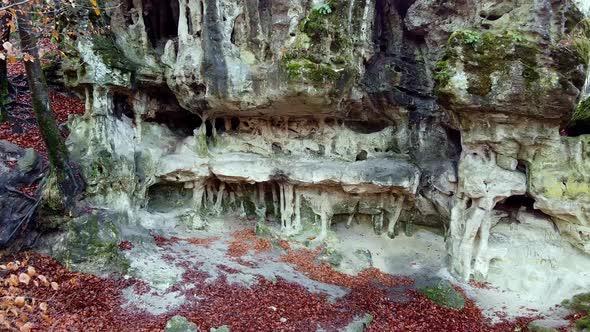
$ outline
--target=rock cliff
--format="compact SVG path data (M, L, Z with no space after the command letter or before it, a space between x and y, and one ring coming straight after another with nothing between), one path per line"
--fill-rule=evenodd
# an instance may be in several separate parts
M440 229L445 235L449 270L462 279L488 280L505 287L543 292L544 287L556 287L570 293L590 286L590 118L587 80L589 49L588 5L583 1L513 0L336 0L327 2L296 0L125 0L110 0L107 14L110 28L105 34L84 36L69 41L75 48L61 69L67 84L86 95L86 114L71 121L69 146L88 180L87 201L118 215L112 222L119 233L129 232L129 224L151 229L162 225L145 221L151 216L182 227L206 228L209 217L235 214L259 218L261 224L269 223L282 236L312 235L312 245L329 239L334 223L369 222L377 233L386 233L392 238L413 224Z

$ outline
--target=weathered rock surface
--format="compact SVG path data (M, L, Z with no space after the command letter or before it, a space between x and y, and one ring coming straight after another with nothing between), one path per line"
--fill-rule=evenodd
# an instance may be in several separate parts
M267 1L130 0L119 6L115 0L107 13L113 31L103 36L73 40L79 54L61 66L68 84L86 93L87 114L72 121L69 143L73 155L79 162L88 181L87 200L92 205L127 215L125 223L132 226L144 213L169 217L170 223L188 225L194 229L206 228L208 216L237 213L281 224L282 235L292 235L313 229L316 243L327 238L337 220L371 222L375 232L396 236L399 221L435 226L446 231L450 270L462 279L489 279L508 288L523 288L524 279L540 280L527 290L538 292L547 283L561 288L556 298L590 287L587 271L590 254L590 159L588 155L588 128L583 121L576 123L576 135L567 136L575 108L587 96L587 38L582 30L589 7L582 1L446 1L420 0L312 1L290 0ZM515 266L523 267L519 276L512 273ZM580 274L578 280L560 277Z

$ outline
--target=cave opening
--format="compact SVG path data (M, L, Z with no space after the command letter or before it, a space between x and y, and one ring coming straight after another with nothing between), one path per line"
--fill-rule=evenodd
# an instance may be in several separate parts
M124 0L122 4L125 21L127 25L133 25L132 9L134 9L134 7L133 0Z
M446 127L445 130L451 146L454 157L459 158L460 155L462 150L462 141L461 134L460 130L454 129L456 128Z
M192 205L193 190L185 187L183 183L158 183L149 187L146 194L147 202L147 210L150 212L154 212L165 213L184 208L188 208Z
M153 47L158 48L164 44L167 40L176 38L178 35L179 5L178 1L158 0L143 0L143 16L147 35Z
M113 97L113 113L116 118L120 119L124 116L130 119L134 122L135 120L133 109L130 102L129 96L124 94L114 92Z
M380 53L388 53L393 36L388 19L390 14L390 10L389 3L385 0L379 0L376 2L375 17L375 26L374 41L374 45L377 45Z
M406 15L408 11L411 6L415 1L416 0L397 0L393 2L393 3L396 10L401 17L403 19Z
M226 121L222 118L217 118L214 120L214 124L215 128L217 134L220 134L226 131L225 122Z
M213 136L213 131L214 125L212 124L210 120L206 120L205 122L206 134L207 140L209 143L211 139Z
M524 161L520 160L519 159L516 168L516 170L525 174L527 174L527 166Z
M190 136L194 134L194 130L198 129L202 125L202 121L201 117L184 109L181 108L176 111L172 112L157 112L154 117L147 120L147 122L153 122L165 125L165 126L183 136Z
M495 21L503 17L503 15L501 14L488 13L490 14L482 13L480 13L480 17L488 21Z
M355 161L362 161L367 160L368 154L366 150L361 150L357 155L355 159Z
M239 130L240 122L239 118L235 117L232 117L230 121L231 125L231 131L235 132Z
M379 121L369 121L349 120L345 120L344 123L347 128L356 132L365 134L369 134L379 132L391 125L392 124L388 121L383 120Z
M533 211L535 202L534 198L526 194L522 195L514 195L507 198L497 204L496 209L506 211L517 211L523 207L528 211Z
M575 137L579 137L578 136L590 134L590 121L578 121L571 124L565 128L560 131L561 136Z

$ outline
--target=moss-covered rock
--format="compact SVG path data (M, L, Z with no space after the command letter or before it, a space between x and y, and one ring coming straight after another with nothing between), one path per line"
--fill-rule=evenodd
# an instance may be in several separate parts
M132 72L136 71L138 69L138 65L126 57L124 53L120 48L116 42L114 36L107 34L94 36L92 40L93 50L97 55L101 57L102 61L110 67Z
M121 240L118 226L125 223L126 216L120 214L102 213L87 214L70 220L64 224L66 231L65 235L60 243L55 243L50 252L60 261L71 269L94 274L102 275L114 272L119 273L126 273L129 265L127 261L120 253L118 246Z
M538 326L532 325L529 324L527 327L529 332L558 332L558 330L553 328L547 327Z
M586 332L590 331L590 316L586 316L586 317L581 318L576 321L575 325L578 330L582 332Z
M262 237L269 237L273 235L273 232L269 225L267 225L265 221L261 221L256 224L255 231L257 236Z
M573 296L571 300L567 300L563 302L563 305L568 308L575 311L579 312L590 313L590 293L581 293L583 294L578 294L574 296Z
M444 57L435 66L436 89L439 100L445 107L462 112L469 111L480 111L517 114L545 118L563 119L568 117L573 107L582 84L579 77L584 74L575 68L585 64L583 58L571 53L569 49L556 44L547 48L535 37L511 31L481 33L468 30L460 30L452 34L448 41ZM561 58L567 58L568 66L563 66Z
M441 306L459 310L463 309L465 305L465 299L462 294L457 291L450 282L444 280L440 280L436 282L429 285L418 287L418 292L422 294L431 301Z
M341 21L346 17L348 7L338 1L331 1L324 4L315 6L306 18L302 20L299 26L300 32L293 46L282 58L283 68L287 72L289 80L296 83L307 83L319 88L337 86L339 81L349 76L354 60L354 49L346 33L345 28Z
M177 315L168 320L165 327L165 332L195 332L199 331L197 325L191 322L183 316L179 316Z

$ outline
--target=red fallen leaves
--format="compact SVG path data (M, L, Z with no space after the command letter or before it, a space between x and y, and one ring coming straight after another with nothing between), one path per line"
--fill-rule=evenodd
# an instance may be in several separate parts
M207 247L211 245L211 244L219 239L218 237L212 237L208 238L191 238L184 240L187 242L191 244L199 246L203 246Z
M407 288L411 283L409 278L386 275L374 268L355 276L345 277L328 267L309 272L319 280L331 280L348 285L351 292L341 298L331 302L324 293L312 293L300 285L291 283L279 277L274 282L258 276L257 283L249 287L228 283L224 276L213 282L207 282L209 275L197 269L195 263L181 260L174 264L184 267L183 283L175 286L171 291L180 291L187 299L184 305L164 315L155 316L127 307L120 307L124 302L122 290L131 285L137 293L143 294L151 291L145 282L133 280L105 279L94 276L71 272L50 258L32 253L30 260L37 268L38 272L59 283L59 288L57 292L47 288L28 292L27 297L48 300L47 314L52 320L39 323L37 327L40 331L52 330L127 331L162 331L168 319L174 315L182 315L194 322L203 330L227 324L233 331L315 331L320 327L328 331L335 331L346 325L355 317L370 314L374 317L367 331L412 331L499 332L514 331L516 326L523 327L534 318L525 318L494 325L488 322L473 302L468 300L465 309L458 311L441 307L431 302L420 294ZM318 268L316 257L308 251L292 251L287 253L287 259L306 269ZM227 267L226 273L234 273L238 271ZM296 255L302 255L302 259L294 260ZM401 297L399 289L406 294ZM189 288L182 285L195 285Z
M587 314L577 312L579 313L574 313L569 315L565 317L565 319L570 321L571 322L567 325L559 329L559 331L563 332L567 332L571 331L574 326L576 325L576 321L589 315Z
M177 312L194 322L204 330L221 325L228 325L232 331L316 331L319 325L333 331L328 325L344 325L352 314L351 310L330 304L325 294L310 293L300 285L290 283L279 277L276 282L259 277L258 283L250 288L227 283L224 277L220 277L216 282L203 285L192 290L189 298L198 297L207 299L196 305L183 308ZM331 322L325 324L326 319Z
M317 263L317 256L321 253L321 249L311 250L303 249L297 250L288 250L286 254L282 257L282 261L289 263L295 266L298 271L302 272L312 279L322 282L338 285L344 287L351 288L364 285L371 283L376 282L389 287L393 287L401 285L410 285L414 282L410 278L390 275L384 273L375 268L366 269L360 272L357 276L353 276L334 270L328 263Z
M219 239L218 237L200 238L192 238L184 239L176 237L167 238L161 235L153 234L152 236L155 241L157 246L162 247L181 242L186 242L194 245L207 247L211 245L211 244Z
M285 240L279 240L278 243L279 247L286 251L287 250L291 249L289 242Z
M32 107L27 107L22 105L31 105L30 93L26 92L15 97L17 103L9 112L12 118L17 118L16 123L6 123L0 124L0 139L8 141L24 148L33 148L41 154L46 156L46 149L40 132L36 122ZM49 93L50 99L54 114L58 124L65 123L70 115L80 115L85 113L85 106L84 102L77 98L50 89ZM25 74L24 66L22 62L15 62L7 64L9 77L13 77ZM45 38L40 40L40 47L43 52L53 51L57 51L57 45Z
M0 124L0 139L5 140L24 148L33 148L44 156L46 153L46 148L39 129L36 123L32 109L24 109L19 106L9 112L15 117L18 112L18 117L24 121L19 121L18 125L22 128L22 133L18 133L12 128L17 124L8 122ZM50 91L50 99L56 119L59 124L66 122L70 115L79 115L84 114L85 106L81 100L55 91ZM31 101L30 95L20 95L17 99L18 102L30 105Z
M119 250L126 251L124 250L129 250L133 249L134 245L129 241L121 241L118 246Z
M349 308L355 308L359 314L366 312L371 314L374 319L367 331L468 331L472 332L481 331L513 331L516 326L524 326L536 317L522 318L493 325L487 320L471 300L467 300L466 306L463 310L459 311L438 306L416 291L406 289L406 296L402 296L402 300L396 302L395 297L400 295L396 292L392 295L387 291L404 285L409 286L414 282L409 278L389 275L374 268L367 269L361 272L356 276L352 276L335 271L328 263L318 263L317 256L322 250L302 250L293 251L289 250L282 260L293 265L312 279L345 287L350 288L351 292L344 300Z
M154 234L152 236L154 239L157 246L161 247L176 243L180 240L177 238L172 238L170 239L160 235Z
M10 60L7 64L8 76L13 77L21 75L25 75L26 72L23 61L10 62ZM54 52L58 51L58 44L54 43L48 38L41 38L39 41L39 48L41 53L45 54L50 52ZM47 64L54 60L42 59L41 60L42 64Z
M35 125L27 124L22 125L23 129L23 133L19 134L13 132L13 125L10 123L2 123L0 126L0 140L5 140L10 142L23 148L32 148L34 149L42 154L46 154L46 149L41 137L39 129Z
M29 316L29 320L36 323L35 329L39 331L161 331L165 323L166 317L155 318L145 314L122 309L120 305L124 302L120 291L136 282L132 280L116 279L105 279L95 276L72 272L68 270L51 258L36 254L29 254L30 264L34 264L37 269L37 273L45 275L49 279L57 282L57 291L50 287L40 287L27 289L24 296L44 301L48 303L46 314L51 319L45 320L33 315Z
M46 314L48 307L47 303L40 299L28 297L24 294L35 288L46 288L55 291L59 290L58 284L47 279L47 277L38 273L34 266L30 265L26 258L21 261L19 260L10 261L5 264L0 264L0 329L11 330L17 330L23 332L28 332L33 328L42 320L49 321L50 319Z
M36 196L36 192L39 186L38 182L37 184L33 184L28 186L23 186L19 188L16 188L20 191L31 197L35 197Z
M271 249L273 244L267 239L258 237L253 229L244 229L243 230L237 231L232 234L233 239L230 242L228 252L229 256L236 258L242 257L251 250L253 250L257 253L263 252Z
M8 63L7 65L8 77L12 77L25 74L25 70L24 63L19 61L20 62L16 62Z
M491 284L487 282L475 281L471 281L470 280L469 285L475 288L482 289L491 289L495 287Z

